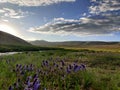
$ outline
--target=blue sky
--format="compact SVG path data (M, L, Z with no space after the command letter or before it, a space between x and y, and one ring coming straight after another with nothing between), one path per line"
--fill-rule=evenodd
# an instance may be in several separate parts
M13 1L7 0L1 0L0 3L0 30L13 34L26 40L37 40L58 41L120 41L120 1L118 0L31 0L11 0ZM6 25L7 29L2 27ZM17 33L12 33L12 32L16 32Z

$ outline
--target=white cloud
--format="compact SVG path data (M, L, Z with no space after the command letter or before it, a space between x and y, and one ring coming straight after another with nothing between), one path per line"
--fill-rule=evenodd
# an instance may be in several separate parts
M44 6L58 3L63 2L74 2L77 0L0 0L0 3L8 3L6 2L10 3L15 4L22 6Z
M110 16L109 18L105 18L101 19L98 18L94 19L94 17L91 17L87 18L89 17L80 18L79 20L69 19L60 18L56 18L52 21L42 26L30 28L30 30L28 31L37 32L35 33L49 34L66 35L72 35L70 34L80 36L96 35L111 35L113 32L120 31L120 29L119 22L115 20L120 20L120 16Z
M4 19L1 21L8 22L9 22L9 20Z
M93 4L89 7L90 11L90 13L95 14L99 14L104 12L111 11L120 10L120 0L91 0L91 1Z
M87 16L86 12L85 14L84 12L82 16Z
M0 10L0 13L5 13L5 11L4 10Z
M16 10L8 8L4 8L0 9L0 14L3 14L0 16L5 17L17 19L25 17L26 14L27 16L28 12L24 12L19 9L20 10Z

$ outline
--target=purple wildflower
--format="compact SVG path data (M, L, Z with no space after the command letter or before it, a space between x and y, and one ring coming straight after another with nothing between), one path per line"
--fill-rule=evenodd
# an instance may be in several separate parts
M83 64L81 64L82 69L86 69L86 66Z
M74 72L76 72L80 70L81 70L82 67L77 65L75 65L74 68Z
M8 90L13 90L13 87L11 85Z
M21 81L20 78L16 81L20 82Z
M40 81L37 79L36 78L33 84L33 90L38 90L40 86Z
M70 69L72 69L72 65L70 63L69 68Z
M63 60L61 60L62 66L66 65L65 64Z
M68 66L66 72L69 73L70 73L70 68L69 70Z
M32 77L35 79L38 78L38 74L36 74Z

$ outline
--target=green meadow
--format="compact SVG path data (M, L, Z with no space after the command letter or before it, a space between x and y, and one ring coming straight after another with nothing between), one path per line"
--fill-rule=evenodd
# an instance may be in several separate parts
M14 55L0 56L0 90L120 90L120 53L118 52L103 51L99 51L89 50L84 49L82 50L55 50L37 51L31 52L33 51L20 53ZM37 84L39 88L35 89L34 88L35 84L34 83L34 78L37 78L38 82ZM29 85L28 80L28 78L30 83ZM75 64L76 66L78 68L75 68Z

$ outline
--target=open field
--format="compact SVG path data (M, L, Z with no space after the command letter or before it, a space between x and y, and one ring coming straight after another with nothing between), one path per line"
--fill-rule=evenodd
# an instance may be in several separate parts
M61 48L69 49L78 50L85 49L99 51L107 51L116 52L120 52L120 45L86 45L82 46L72 46L74 47L70 46L60 46ZM58 47L59 47L59 46L58 46Z
M26 52L9 56L0 56L0 90L28 90L120 90L120 53L118 52L112 52L83 50L79 51L65 50L48 50L50 51L34 52ZM35 89L30 89L30 88L34 88Z
M98 51L109 51L116 52L120 52L120 42L110 42L96 41L71 41L57 42L52 42L44 41L40 40L42 41L37 40L36 41L32 41L30 42L32 45L48 47L55 47L59 48L59 47L67 49L71 49L76 50L86 49Z

